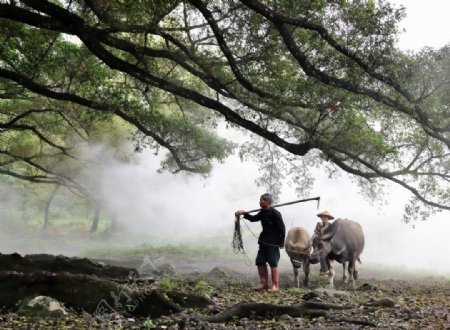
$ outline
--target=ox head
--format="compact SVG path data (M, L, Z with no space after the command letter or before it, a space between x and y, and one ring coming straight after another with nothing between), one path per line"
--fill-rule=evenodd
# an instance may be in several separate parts
M310 263L315 264L319 262L319 260L328 256L332 249L331 245L331 241L335 234L340 227L335 224L337 223L333 223L326 227L322 233L318 232L314 233L312 240L313 251L310 257Z

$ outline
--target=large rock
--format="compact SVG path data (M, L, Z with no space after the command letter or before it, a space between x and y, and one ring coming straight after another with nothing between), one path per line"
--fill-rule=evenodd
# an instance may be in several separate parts
M36 272L30 273L8 272L0 271L0 301L3 307L10 309L14 309L17 302L27 298L41 295L53 297L59 301L63 302L66 306L85 311L90 313L94 313L101 302L106 302L110 306L117 306L126 304L131 298L131 293L126 290L121 286L114 282L106 279L102 279L95 276L65 273Z
M18 314L22 316L33 317L40 317L44 318L51 317L64 317L68 315L67 311L61 306L60 302L53 298L46 296L37 296L29 300L24 300L19 307Z

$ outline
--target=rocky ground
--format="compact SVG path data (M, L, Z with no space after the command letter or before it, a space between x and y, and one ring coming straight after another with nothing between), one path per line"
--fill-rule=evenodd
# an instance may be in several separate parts
M151 318L147 317L136 317L114 312L114 307L91 314L68 309L69 315L61 318L47 318L19 316L16 312L3 310L0 316L0 329L7 329L368 329L372 328L389 329L450 329L450 283L448 278L440 277L427 278L423 277L416 278L388 277L382 275L382 271L374 271L364 268L360 269L361 278L355 288L342 283L337 276L334 290L327 287L326 279L317 275L317 269L313 268L309 288L297 288L293 286L292 270L286 264L282 267L281 290L275 293L263 292L256 292L251 289L256 282L256 272L252 266L242 268L219 265L216 260L194 260L176 263L176 260L164 259L162 263L154 259L148 260L130 258L126 260L115 260L116 264L136 267L155 277L155 283L139 283L133 279L123 284L127 289L142 292L144 296L155 289L181 292L187 296L191 293L202 295L211 303L206 306L184 304L175 314ZM218 322L223 315L226 320Z

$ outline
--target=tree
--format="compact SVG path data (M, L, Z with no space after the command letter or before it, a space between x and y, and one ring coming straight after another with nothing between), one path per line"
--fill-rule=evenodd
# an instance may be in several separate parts
M404 15L402 8L396 9L387 2L367 0L305 1L271 0L263 2L257 0L115 1L23 1L0 2L2 45L0 75L9 90L25 90L51 99L69 102L86 107L88 111L111 112L137 127L145 137L140 138L168 149L171 155L165 165L174 171L181 170L205 173L212 158L224 159L230 149L222 148L223 142L211 143L208 129L217 115L236 127L244 128L260 137L248 150L261 150L261 144L280 154L279 161L261 164L269 169L286 166L287 174L299 168L306 174L305 165L327 166L332 170L340 169L359 178L359 183L374 190L383 179L399 184L411 192L413 197L406 209L411 214L422 212L421 217L436 209L449 210L449 174L450 120L448 99L450 47L437 50L427 49L417 54L405 54L396 49L397 25ZM64 36L77 37L79 44L67 42ZM58 58L65 66L52 71ZM87 58L91 64L89 73L83 66ZM178 111L162 104L178 105Z
M50 206L59 187L65 187L67 192L71 193L72 197L85 199L99 208L102 202L96 189L98 183L95 177L86 178L81 174L94 163L103 164L104 159L92 159L82 155L86 145L94 145L100 143L108 145L111 152L111 156L108 161L114 158L129 161L131 157L129 151L122 150L124 145L123 141L129 133L129 128L109 114L95 115L81 111L80 107L75 107L59 102L47 102L38 98L28 98L26 102L17 100L10 102L0 101L2 118L15 118L6 125L5 129L0 136L2 140L2 146L0 150L1 168L1 173L29 182L24 184L26 189L31 189L30 185L38 183L41 187L35 192L34 204L38 205L42 204L44 213L44 230L48 227L50 215ZM113 131L107 137L104 133L105 127ZM42 187L49 184L54 185L53 190ZM45 103L47 108L35 109ZM94 217L94 222L98 222L98 217Z
M105 202L99 199L95 177L85 178L79 175L83 168L89 165L80 155L85 144L91 145L101 143L110 146L115 153L112 157L127 161L130 157L129 150L121 149L130 131L111 111L101 111L93 112L80 104L44 97L26 90L10 80L0 80L0 106L2 147L0 151L0 173L35 183L51 184L68 188L79 197L86 198L96 205L91 233L96 230L99 218L99 213ZM33 75L43 75L44 83L61 88L71 88L91 97L103 97L111 101L108 106L114 106L121 102L128 107L145 107L149 97L140 97L141 92L135 85L114 72L97 67L98 60L83 49L66 40L57 34L41 36L20 26L2 25L5 46L2 50L2 64L25 71L31 70ZM157 131L175 141L173 150L187 148L186 157L199 157L191 162L195 165L189 169L195 172L206 173L211 165L202 159L202 154L208 152L221 158L231 151L232 144L226 143L212 135L196 129L191 123L181 121L179 116L172 110L169 102L160 99L161 106L166 108L166 114L162 116L150 114L146 116L157 120L150 124L159 126L153 134L158 140ZM193 142L176 141L178 134L175 129L183 129L196 138ZM135 135L138 150L143 145L150 143L145 134ZM54 193L49 191L49 198L46 202L44 226L48 223L49 209ZM169 157L163 165L170 169L174 159ZM192 143L203 143L204 147L192 148ZM101 163L105 159L89 159L88 163L92 162ZM101 81L110 80L107 85L101 86ZM187 158L183 161L187 164L191 161ZM140 125L143 131L148 131L144 126ZM157 106L157 102L153 102L152 106Z

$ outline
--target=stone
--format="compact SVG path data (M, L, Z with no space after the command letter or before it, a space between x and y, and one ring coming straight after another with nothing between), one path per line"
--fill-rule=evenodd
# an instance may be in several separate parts
M53 298L46 296L37 296L29 300L24 302L19 306L18 314L22 316L47 318L48 317L64 317L68 315L67 311L63 307L60 302Z

